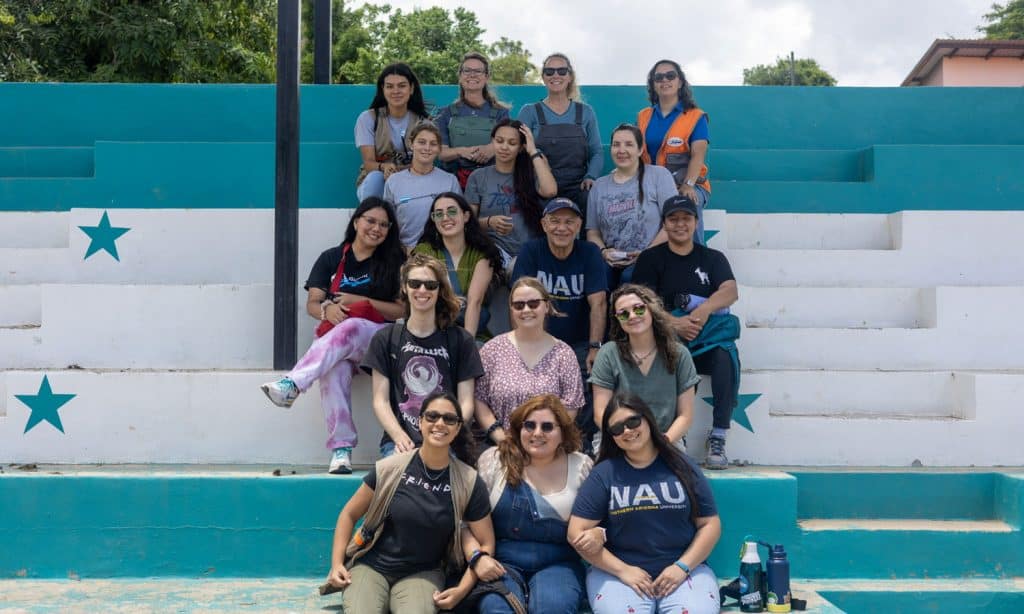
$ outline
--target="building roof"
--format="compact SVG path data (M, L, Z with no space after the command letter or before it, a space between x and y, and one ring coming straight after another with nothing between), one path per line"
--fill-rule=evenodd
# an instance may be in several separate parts
M944 57L980 57L986 59L993 57L1005 57L1018 58L1024 61L1024 40L990 40L982 39L972 40L936 39L905 79L901 85L905 86L920 85L941 61Z

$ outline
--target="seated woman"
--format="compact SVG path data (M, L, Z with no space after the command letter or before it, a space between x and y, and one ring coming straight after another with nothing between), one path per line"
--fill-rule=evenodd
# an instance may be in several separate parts
M378 76L375 95L368 109L358 116L355 126L355 143L360 152L362 163L357 181L357 197L361 201L370 196L382 197L386 178L410 165L411 155L406 142L407 132L422 120L429 118L418 79L410 67L403 63L394 63L385 67Z
M437 392L449 392L456 396L462 419L468 422L472 417L474 409L474 382L483 372L477 347L472 337L455 323L460 307L451 287L444 264L424 254L413 254L401 268L401 297L405 305L405 320L381 328L374 336L364 357L362 368L372 375L372 400L373 410L384 431L380 445L382 457L411 450L422 443L419 415L420 407L426 397Z
M710 487L700 470L680 451L659 435L657 423L646 403L637 397L616 395L604 415L601 426L603 437L598 461L580 490L569 521L568 536L591 566L586 579L588 598L594 614L617 614L624 611L701 614L717 614L720 610L718 580L706 562L721 535L721 524ZM594 537L586 531L600 525L606 529L606 544L594 553Z
M489 338L486 328L489 320L489 311L486 304L488 291L496 272L501 273L502 259L498 249L479 227L474 213L465 198L456 192L444 192L435 197L431 206L429 219L422 230L421 242L414 248L413 253L421 253L432 257L446 264L449 282L463 306L455 323L464 327L469 334L483 340Z
M399 240L396 217L390 203L372 196L364 201L353 212L341 244L322 253L313 266L305 286L308 293L306 308L308 314L319 322L317 338L291 371L283 379L261 385L262 390L275 405L289 408L301 392L305 392L318 380L328 434L327 447L333 451L329 469L332 474L351 473L351 451L359 441L351 409L351 380L373 336L388 321L401 317L404 308L399 301L398 275L404 256Z
M468 52L462 58L458 73L459 96L455 102L440 109L435 119L441 134L441 160L445 163L444 168L457 176L461 187L465 188L469 175L475 170L493 162L494 149L489 135L497 122L508 118L509 110L497 100L494 94L489 88L489 60L479 52Z
M503 580L509 589L530 612L547 613L576 613L583 594L583 569L577 553L566 540L567 521L579 488L591 470L592 460L580 452L580 436L571 417L557 396L546 394L533 397L518 407L510 418L512 436L505 438L497 448L490 448L482 454L478 462L480 474L489 492L497 545L494 555L504 573ZM479 602L479 612L491 614L513 611L499 594L489 594ZM464 553L469 557L474 550L493 552L478 545L468 534L463 541ZM486 561L474 567L478 574L488 578L488 565ZM596 529L591 537L601 542L603 536Z
M549 393L557 397L573 417L584 404L584 390L576 355L570 346L545 331L546 318L561 316L555 309L550 295L540 281L533 277L521 277L512 287L509 299L513 330L497 336L484 345L480 352L484 373L476 384L476 420L487 442L501 442L508 434L514 437L519 434L512 428L511 415L515 409L534 396Z
M698 226L694 238L697 243L704 245L703 209L707 206L711 191L706 161L710 138L707 114L696 105L690 85L678 62L662 59L652 67L647 76L647 87L651 106L638 111L637 124L644 137L643 162L666 167L672 173L679 193L687 196L698 205Z
M599 351L589 378L593 392L595 424L601 424L607 406L616 392L628 393L640 397L650 407L658 430L668 441L685 451L685 436L692 422L696 385L700 380L689 352L674 334L661 301L648 287L626 283L611 294L610 340ZM595 449L601 444L597 439Z
M462 193L455 176L434 166L440 147L440 134L437 127L429 121L423 121L412 127L407 139L412 151L411 166L388 177L385 184L383 198L394 205L399 224L400 238L405 249L410 250L417 244L429 219L432 202L438 194L449 192Z
M470 175L465 192L467 200L479 215L479 223L502 252L506 270L511 270L511 262L518 254L523 243L543 234L541 226L542 209L541 200L553 197L557 194L557 184L544 156L536 147L531 131L520 122L506 119L497 123L490 134L495 153L495 165L477 169Z
M543 82L547 89L547 96L541 102L524 105L517 118L528 126L535 136L536 142L547 158L558 185L558 195L575 201L586 218L587 192L602 172L604 155L597 119L593 109L581 101L575 72L568 57L561 53L553 53L544 60L541 71Z
M676 194L676 188L670 173L663 167L645 164L641 159L644 144L643 135L637 127L629 124L619 124L611 134L611 156L616 167L611 173L598 179L590 191L587 219L587 239L598 246L609 269L609 288L614 289L621 283L630 282L636 260L642 250L667 241L661 222L661 212L664 201Z
M474 541L483 549L493 549L494 537L486 487L472 466L472 441L454 398L446 391L427 396L418 412L422 447L378 461L340 512L335 529L328 584L343 589L344 611L362 614L415 613L430 614L455 607L473 587L476 578L467 570L456 587L444 589L446 574L465 565L460 527L465 522ZM361 518L364 524L357 530L356 525Z

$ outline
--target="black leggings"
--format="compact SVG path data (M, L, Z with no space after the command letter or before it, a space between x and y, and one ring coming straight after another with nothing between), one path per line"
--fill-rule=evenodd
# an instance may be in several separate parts
M729 429L733 410L737 403L734 392L736 385L735 373L731 357L727 351L718 346L700 355L693 357L694 364L699 374L708 375L712 378L713 412L713 426L716 428Z

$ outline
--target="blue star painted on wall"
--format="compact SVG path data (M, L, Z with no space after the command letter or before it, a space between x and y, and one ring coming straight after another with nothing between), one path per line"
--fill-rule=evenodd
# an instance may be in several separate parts
M59 409L77 395L73 394L57 394L53 393L47 376L44 375L38 393L34 395L13 395L32 410L24 431L26 433L44 420L49 423L63 434L64 430L59 414Z
M113 227L110 222L108 214L105 210L98 226L78 226L89 237L91 241L83 260L87 259L94 254L102 250L107 252L118 262L119 258L115 241L131 229L127 227Z
M704 234L704 240L706 244L715 236L720 232L717 230L711 230L705 229Z
M747 410L756 400L762 396L761 394L739 394L737 405L732 414L732 420L752 433L754 432L751 422L747 414ZM710 405L713 405L713 397L710 396L706 397L701 398Z

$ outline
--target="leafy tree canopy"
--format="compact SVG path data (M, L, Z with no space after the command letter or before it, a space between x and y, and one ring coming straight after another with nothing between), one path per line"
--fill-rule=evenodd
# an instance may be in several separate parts
M791 85L790 62L788 58L777 58L776 63L772 65L760 65L743 69L743 85ZM817 60L806 58L794 60L793 69L795 76L795 85L816 86L834 86L837 82L835 78L817 64Z
M986 39L1001 40L1019 40L1024 39L1024 0L1011 0L1004 5L998 4L992 4L992 11L983 16L989 24L978 28L979 31L984 33Z

